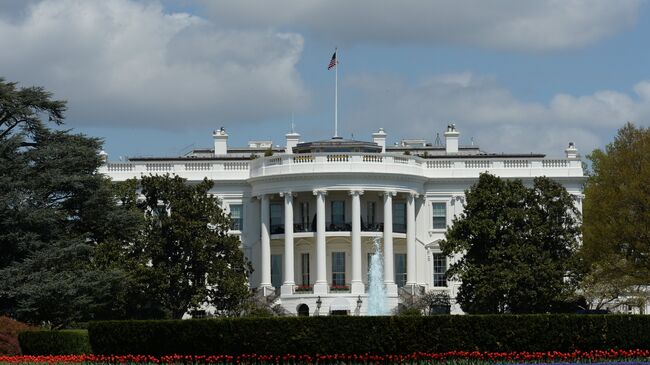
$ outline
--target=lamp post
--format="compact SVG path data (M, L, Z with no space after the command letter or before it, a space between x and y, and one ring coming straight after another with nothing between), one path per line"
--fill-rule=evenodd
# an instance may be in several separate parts
M358 315L360 315L360 311L362 304L362 300L359 294L357 301L356 300L357 306Z

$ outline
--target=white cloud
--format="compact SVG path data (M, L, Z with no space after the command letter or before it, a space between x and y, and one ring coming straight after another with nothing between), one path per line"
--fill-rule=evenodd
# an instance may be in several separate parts
M634 86L634 93L628 94L615 91L598 91L590 95L576 96L558 93L547 103L529 102L520 100L490 77L482 77L466 73L437 75L411 85L400 78L387 76L363 75L347 78L344 83L359 100L349 103L345 122L349 130L372 130L381 126L394 136L418 136L433 141L437 132L442 132L449 122L456 123L466 144L470 142L470 137L474 136L481 147L490 152L537 152L560 155L569 141L575 141L584 154L608 141L601 140L601 135L611 135L628 120L646 126L650 118L650 82L643 81Z
M415 0L405 1L383 0L268 0L211 1L203 0L209 13L223 25L252 27L274 27L304 30L333 44L350 44L372 42L387 44L422 43L427 44L460 44L490 48L524 51L542 51L580 47L596 42L636 23L640 0L540 0L532 1L510 0L436 0Z
M21 19L0 19L0 49L9 50L0 57L0 68L5 78L27 84L41 85L56 92L55 97L69 99L70 119L79 124L107 124L187 128L189 124L205 126L217 126L224 122L240 122L282 116L308 102L308 95L295 68L303 48L303 38L299 34L264 30L221 30L205 19L184 13L167 13L158 2L138 3L128 0L89 1L75 0L45 1L27 6Z

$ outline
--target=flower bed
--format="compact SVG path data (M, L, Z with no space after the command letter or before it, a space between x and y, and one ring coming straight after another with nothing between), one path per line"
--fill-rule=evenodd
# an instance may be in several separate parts
M348 292L350 289L351 288L347 285L331 285L330 288L330 292Z
M157 357L146 355L61 355L39 356L0 356L0 364L75 364L94 365L125 364L175 364L191 365L214 364L233 365L300 364L365 364L408 364L463 365L512 364L607 364L614 363L618 365L629 364L650 364L650 350L632 349L634 350L608 350L576 351L567 353L557 352L482 352L453 351L442 353L416 353L404 355L342 354L317 355L315 356L290 354L278 355L245 354L237 356L223 355L204 356L176 355Z

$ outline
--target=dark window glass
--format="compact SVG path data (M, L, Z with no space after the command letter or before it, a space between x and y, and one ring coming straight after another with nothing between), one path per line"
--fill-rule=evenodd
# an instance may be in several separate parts
M446 229L446 203L433 203L432 207L433 209L433 229Z
M344 201L332 201L331 204L331 223L335 225L341 225L345 223L345 206Z
M242 205L238 204L232 204L234 205L230 205L231 225L230 229L235 230L239 230L239 231L243 230L243 218Z
M394 255L395 259L394 263L395 267L395 282L398 287L403 287L406 282L406 254L399 253Z
M282 284L282 255L271 255L271 280L272 286L276 288L280 288Z
M305 286L309 286L310 284L310 260L309 262L310 257L309 253L304 253L302 254L301 255L301 260L302 264L301 268L302 272L302 280L301 285Z
M284 203L270 203L270 222L271 234L276 234L284 232L284 228L283 209Z
M447 263L446 256L442 254L433 254L433 285L436 287L446 287L447 285L446 273L447 269Z
M345 252L332 252L332 285L337 286L345 286Z
M395 202L392 207L393 211L393 231L400 233L406 233L406 204L403 202Z

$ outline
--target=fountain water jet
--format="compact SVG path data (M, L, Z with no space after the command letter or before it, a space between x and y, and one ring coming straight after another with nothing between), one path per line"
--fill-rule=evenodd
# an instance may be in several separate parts
M383 255L381 245L381 239L377 237L373 240L374 252L371 256L371 260L369 264L369 271L368 310L367 315L387 315L386 304L386 293L383 276Z

